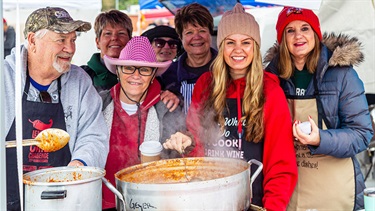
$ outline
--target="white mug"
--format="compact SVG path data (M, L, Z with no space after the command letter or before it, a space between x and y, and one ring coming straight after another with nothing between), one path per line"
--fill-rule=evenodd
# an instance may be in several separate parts
M375 187L369 187L364 190L364 203L365 211L375 211Z

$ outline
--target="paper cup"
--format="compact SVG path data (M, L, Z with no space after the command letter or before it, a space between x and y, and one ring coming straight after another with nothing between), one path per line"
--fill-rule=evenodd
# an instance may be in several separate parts
M141 155L141 161L142 163L156 161L161 159L160 155L163 148L160 142L156 141L144 141L140 146L139 151L140 149Z
M375 211L375 187L369 187L371 188L366 188L364 191L364 203L365 211Z
M304 121L306 122L303 122L299 124L298 125L302 132L308 135L311 133L311 123L308 121Z

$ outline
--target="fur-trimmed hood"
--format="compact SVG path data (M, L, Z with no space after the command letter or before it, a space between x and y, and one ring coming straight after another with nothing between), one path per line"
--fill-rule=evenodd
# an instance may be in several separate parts
M355 37L351 37L348 35L340 34L336 35L335 33L324 33L323 37L322 42L329 50L333 52L331 57L328 62L329 66L347 66L352 65L354 66L359 64L364 61L364 54L361 52L362 48L362 43ZM266 66L279 52L279 44L275 43L266 53L265 55L263 64Z

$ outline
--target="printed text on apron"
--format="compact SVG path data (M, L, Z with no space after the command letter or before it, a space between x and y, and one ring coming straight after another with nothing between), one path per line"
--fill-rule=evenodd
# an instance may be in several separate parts
M27 97L30 85L30 79L28 73L27 75L26 83L22 99L23 135L23 139L31 138L35 138L42 129L52 128L58 128L66 130L64 113L60 98L61 83L59 77L58 81L59 103L48 103L28 101ZM23 172L25 173L39 169L68 165L71 159L71 155L68 144L63 148L55 152L45 152L36 146L28 146L23 148ZM14 148L9 148L6 150L7 188L7 210L20 210L18 182L17 168L16 149ZM10 131L7 135L6 140L13 140L16 138L15 129L15 121L13 121Z

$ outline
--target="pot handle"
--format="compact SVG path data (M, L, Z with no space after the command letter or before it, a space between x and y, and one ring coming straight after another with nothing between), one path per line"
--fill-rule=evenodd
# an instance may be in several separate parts
M63 190L59 191L43 191L41 194L41 199L43 200L58 199L62 199L66 198L67 194L67 190Z
M123 210L125 211L126 210L125 207L125 200L122 194L108 181L107 180L105 177L102 177L102 180L105 185L121 200L123 206Z
M250 161L247 162L251 165L251 164L255 164L259 166L258 167L256 171L255 171L253 175L251 175L250 182L250 190L252 190L252 186L253 183L256 178L261 172L263 168L263 164L259 161L255 159L251 159ZM251 192L251 199L252 197L252 191Z

